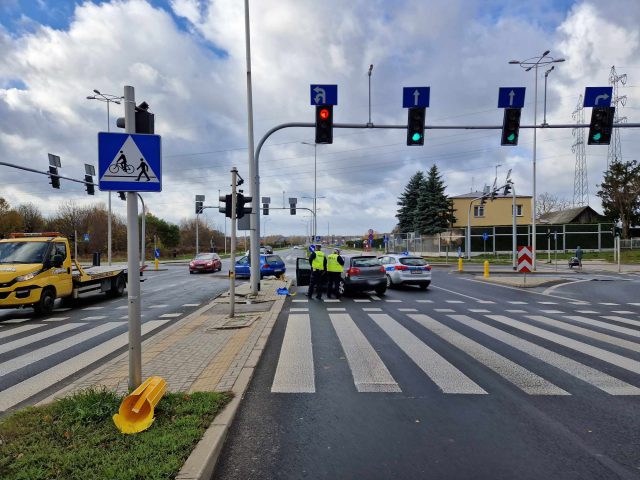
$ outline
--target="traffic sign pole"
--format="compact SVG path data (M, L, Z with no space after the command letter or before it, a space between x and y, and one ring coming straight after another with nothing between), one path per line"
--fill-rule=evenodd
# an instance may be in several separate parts
M138 227L138 208L136 192L127 192L127 245L128 267L128 281L127 285L128 299L129 355L129 374L128 385L130 390L137 388L141 383L141 310L138 238L139 234ZM135 133L135 96L134 87L125 85L124 90L125 131L130 134Z

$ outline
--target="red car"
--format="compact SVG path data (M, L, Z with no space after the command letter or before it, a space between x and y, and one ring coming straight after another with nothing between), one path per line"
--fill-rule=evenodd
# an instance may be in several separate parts
M191 275L195 272L210 272L221 271L222 267L220 257L215 253L199 253L189 264L189 271Z

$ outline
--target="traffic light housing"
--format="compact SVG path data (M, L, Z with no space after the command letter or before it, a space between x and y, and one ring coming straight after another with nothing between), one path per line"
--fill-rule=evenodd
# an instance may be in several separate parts
M315 130L315 144L333 144L333 105L320 105L316 107L315 121L316 125Z
M135 107L135 133L142 134L154 134L155 115L148 111L149 106L146 102L142 102L141 104ZM116 123L117 127L121 128L125 128L125 117L118 117Z
M588 145L609 145L610 143L614 119L615 107L593 107L589 130Z
M196 214L200 214L203 213L203 201L195 201L195 212Z
M512 187L511 183L507 183L504 187L503 194L503 196L506 196L510 194L512 189Z
M238 219L243 218L245 214L249 214L252 213L252 208L243 206L248 203L249 205L252 201L252 197L248 196L245 197L242 193L237 193L236 204L236 218Z
M289 198L290 208L290 214L292 215L296 215L296 210L297 198L293 197L291 197Z
M58 168L55 166L49 166L49 170L50 182L53 188L58 189L60 189L60 179L58 175Z
M424 128L426 113L426 108L413 107L408 109L407 136L407 146L420 145L424 145Z
M230 194L226 194L228 195L223 195L219 196L219 202L223 202L222 203L219 207L219 211L220 213L224 213L227 218L231 218L232 208L232 195Z
M268 203L264 203L263 206L263 215L269 215L269 205Z
M505 108L504 112L501 143L502 146L516 146L518 142L521 113L521 108Z
M93 182L93 177L90 175L85 175L85 182L86 190L89 195L94 195L95 193L95 188Z

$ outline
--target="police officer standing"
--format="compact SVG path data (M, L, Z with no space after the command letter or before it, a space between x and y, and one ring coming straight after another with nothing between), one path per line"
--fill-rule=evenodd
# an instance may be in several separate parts
M307 296L307 297L311 298L313 295L314 288L317 288L316 298L321 300L322 292L322 285L323 277L327 270L327 259L325 255L321 250L321 245L316 245L309 258L309 260L312 270Z
M339 286L344 264L344 259L340 254L340 250L336 248L333 253L329 254L327 257L328 285L327 290L327 298L331 298L332 293L335 298L340 298Z

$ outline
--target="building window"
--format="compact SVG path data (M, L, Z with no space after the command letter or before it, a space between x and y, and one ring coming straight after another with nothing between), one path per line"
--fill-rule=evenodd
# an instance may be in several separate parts
M478 206L474 206L474 217L484 217L484 205L480 205Z
M523 211L522 207L524 207L520 204L517 204L516 207L516 216L518 217L522 217L523 215ZM512 207L512 213L513 211L513 205Z

